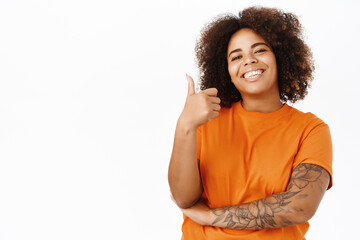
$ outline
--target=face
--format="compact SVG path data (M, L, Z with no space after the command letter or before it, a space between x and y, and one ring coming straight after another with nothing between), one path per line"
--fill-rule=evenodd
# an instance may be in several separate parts
M241 94L243 98L250 97L274 97L274 95L279 96L277 77L277 68L275 56L269 44L267 44L263 38L252 30L247 28L244 28L234 33L229 42L227 54L228 70L232 81Z

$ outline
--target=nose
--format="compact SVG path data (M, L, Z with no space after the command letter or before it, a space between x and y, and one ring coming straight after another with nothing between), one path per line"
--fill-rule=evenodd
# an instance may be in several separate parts
M246 66L250 64L253 64L257 62L257 60L254 56L250 55L252 56L248 56L245 60L244 62L244 66Z

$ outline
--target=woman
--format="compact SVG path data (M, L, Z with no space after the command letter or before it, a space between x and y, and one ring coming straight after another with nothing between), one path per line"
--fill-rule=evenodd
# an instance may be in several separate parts
M183 239L303 239L309 227L308 221L315 213L326 190L332 186L332 145L328 125L312 113L304 113L286 104L286 101L295 102L304 98L312 80L313 66L311 51L303 41L301 25L295 15L276 9L257 7L250 7L239 13L239 17L228 15L220 17L205 27L200 40L195 48L201 75L201 93L195 93L193 79L188 75L188 93L185 105L177 124L172 155L169 167L169 182L173 199L184 213Z

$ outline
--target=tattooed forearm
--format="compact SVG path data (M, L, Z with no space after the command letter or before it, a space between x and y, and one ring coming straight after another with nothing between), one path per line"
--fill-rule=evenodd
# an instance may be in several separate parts
M247 203L234 206L229 206L211 210L214 217L214 219L211 225L220 227L247 230L253 230L282 227L298 224L302 222L300 216L308 210L303 208L301 203L305 201L311 201L313 191L320 192L320 201L328 183L328 174L322 174L326 171L318 166L310 164L302 164L294 169L286 192L278 193L262 199ZM313 187L319 186L320 190ZM319 195L317 192L315 195Z
M276 214L283 211L288 212L290 211L285 207L293 201L294 197L300 193L300 190L295 192L291 192L279 193L266 198L255 201L248 203L235 206L226 207L218 209L214 209L212 212L217 216L213 223L213 225L221 221L226 224L226 228L243 229L256 229L273 228L278 227L279 221L283 227L284 226L293 225L293 222L285 217L276 219Z

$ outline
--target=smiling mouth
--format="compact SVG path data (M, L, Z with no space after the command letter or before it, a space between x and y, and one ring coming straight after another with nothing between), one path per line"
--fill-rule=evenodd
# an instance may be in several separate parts
M245 73L244 73L242 77L248 79L254 79L256 78L264 72L264 70L263 69L259 69L259 70L252 71Z

